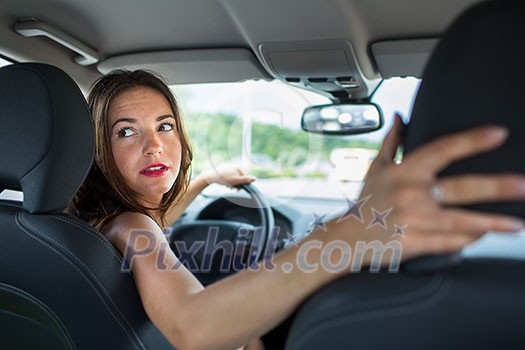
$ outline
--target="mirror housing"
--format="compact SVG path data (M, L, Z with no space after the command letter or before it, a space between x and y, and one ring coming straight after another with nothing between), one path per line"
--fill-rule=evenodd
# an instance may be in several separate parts
M332 135L347 135L367 133L380 129L383 124L383 118L381 110L376 104L370 103L353 103L351 104L333 104L312 106L305 109L302 116L301 125L302 129L308 132Z

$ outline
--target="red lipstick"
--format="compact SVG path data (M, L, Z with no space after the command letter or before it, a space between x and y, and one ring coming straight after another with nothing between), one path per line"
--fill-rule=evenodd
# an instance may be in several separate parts
M153 164L149 165L141 170L140 174L150 177L158 177L162 176L168 171L169 167L164 164L160 163L156 163L158 164Z

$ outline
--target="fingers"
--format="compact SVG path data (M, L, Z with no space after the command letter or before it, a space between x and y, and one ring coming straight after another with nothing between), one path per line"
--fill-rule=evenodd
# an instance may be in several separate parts
M369 171L369 175L374 173L382 168L387 164L391 164L396 154L398 146L402 143L402 139L400 131L403 127L404 129L404 124L400 115L396 113L392 127L385 137L382 144L381 148L378 153L375 160L371 165Z
M243 170L239 168L235 168L232 173L230 177L225 177L226 182L231 186L236 186L253 182L256 179L255 176L250 175L246 175Z
M459 251L466 245L475 241L489 231L504 232L517 232L524 228L523 220L503 215L495 214L481 214L471 211L456 209L450 210L445 210L438 215L422 215L418 214L414 215L412 219L408 219L404 237L395 237L404 245L404 250L405 258L431 253L441 253Z
M433 212L425 213L415 210L410 213L406 213L402 218L403 225L407 225L407 233L413 232L418 235L422 234L430 236L440 232L450 235L458 233L468 234L477 237L489 231L508 232L516 232L524 228L524 223L521 219L499 214L479 213L473 211L461 209L444 209L438 212Z
M509 134L505 128L496 126L484 126L441 137L422 146L404 158L403 163L398 166L385 168L385 165L391 164L397 146L401 141L401 137L390 132L385 139L377 161L373 166L374 180L366 183L361 196L366 195L372 196L367 205L371 207L393 208L388 217L389 223L406 227L406 236L393 236L403 244L409 256L435 252L439 253L461 249L465 245L477 239L488 231L505 232L516 232L524 228L524 223L522 219L498 214L482 213L456 208L443 207L446 205L460 205L489 202L525 200L525 176L513 174L485 175L473 174L436 179L437 173L454 161L494 149L502 144ZM373 230L384 230L383 237L391 239L391 225L387 228L376 225Z
M436 232L435 234L427 237L418 236L418 239L414 240L411 245L405 246L403 254L405 259L412 257L420 256L424 254L439 254L459 251L467 245L476 241L478 237L458 233L453 236L446 232ZM422 247L426 247L423 250Z
M248 175L244 175L239 177L234 185L243 184L247 184L251 183L256 180L256 177L254 176Z
M242 169L237 166L227 163L223 163L210 170L205 171L200 175L205 178L208 183L215 183L231 187L252 183L256 178L251 175L246 175Z
M253 176L242 175L244 176L237 176L225 178L220 182L222 184L231 187L237 187L241 185L248 184L252 183L256 178Z
M457 176L444 178L439 180L443 195L441 202L445 204L449 204L462 205L487 202L506 201L521 199L525 199L525 176L509 174L503 175L471 175Z
M408 224L411 230L420 231L462 231L469 232L506 231L514 232L523 228L523 220L498 214L481 213L455 208L446 208L441 204L454 205L461 205L486 202L493 202L525 200L525 176L510 174L503 175L469 175L445 178L438 181L441 190L441 199L438 203L430 192L431 186L422 182L409 182L395 184L395 189L390 189L389 194L390 200L399 224Z
M222 172L223 173L219 174L221 179L220 182L225 185L232 187L238 186L240 185L252 183L256 179L255 176L250 175L246 175L243 170L237 167L234 167Z
M424 169L426 174L435 174L447 166L454 161L497 148L504 142L508 135L507 129L499 126L484 126L471 129L457 133L443 136L421 147L404 159L403 164L414 168Z
M393 126L387 134L384 139L380 150L377 156L379 158L389 162L392 161L396 153L397 149L400 144L402 140L400 133L400 130L404 125L400 115L396 113L394 120Z

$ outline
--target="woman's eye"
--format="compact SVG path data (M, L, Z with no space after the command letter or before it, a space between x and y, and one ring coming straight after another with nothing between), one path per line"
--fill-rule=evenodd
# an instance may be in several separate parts
M134 134L133 130L130 128L126 128L128 127L120 129L117 133L117 136L123 138L131 136Z
M169 131L173 130L174 125L170 123L164 123L160 125L158 130L161 131Z

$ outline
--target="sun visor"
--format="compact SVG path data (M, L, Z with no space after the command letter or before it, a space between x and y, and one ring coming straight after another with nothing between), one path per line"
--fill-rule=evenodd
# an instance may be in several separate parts
M404 40L382 41L372 44L371 50L380 73L383 78L387 78L403 76L411 76L421 78L427 62L431 55L439 39L416 39L414 40Z
M367 80L360 69L350 42L346 40L316 40L314 41L280 42L267 42L259 45L259 52L267 69L273 76L289 83L312 89L328 92L336 97L345 98L366 98L377 84L376 80Z
M264 69L250 50L240 48L236 49L213 49L179 50L139 53L122 55L111 57L99 63L96 67L103 75L115 69L124 68L132 70L139 69L145 69L153 71L161 75L171 83L183 84L188 83L225 82L233 82L251 79L271 79L271 77Z

